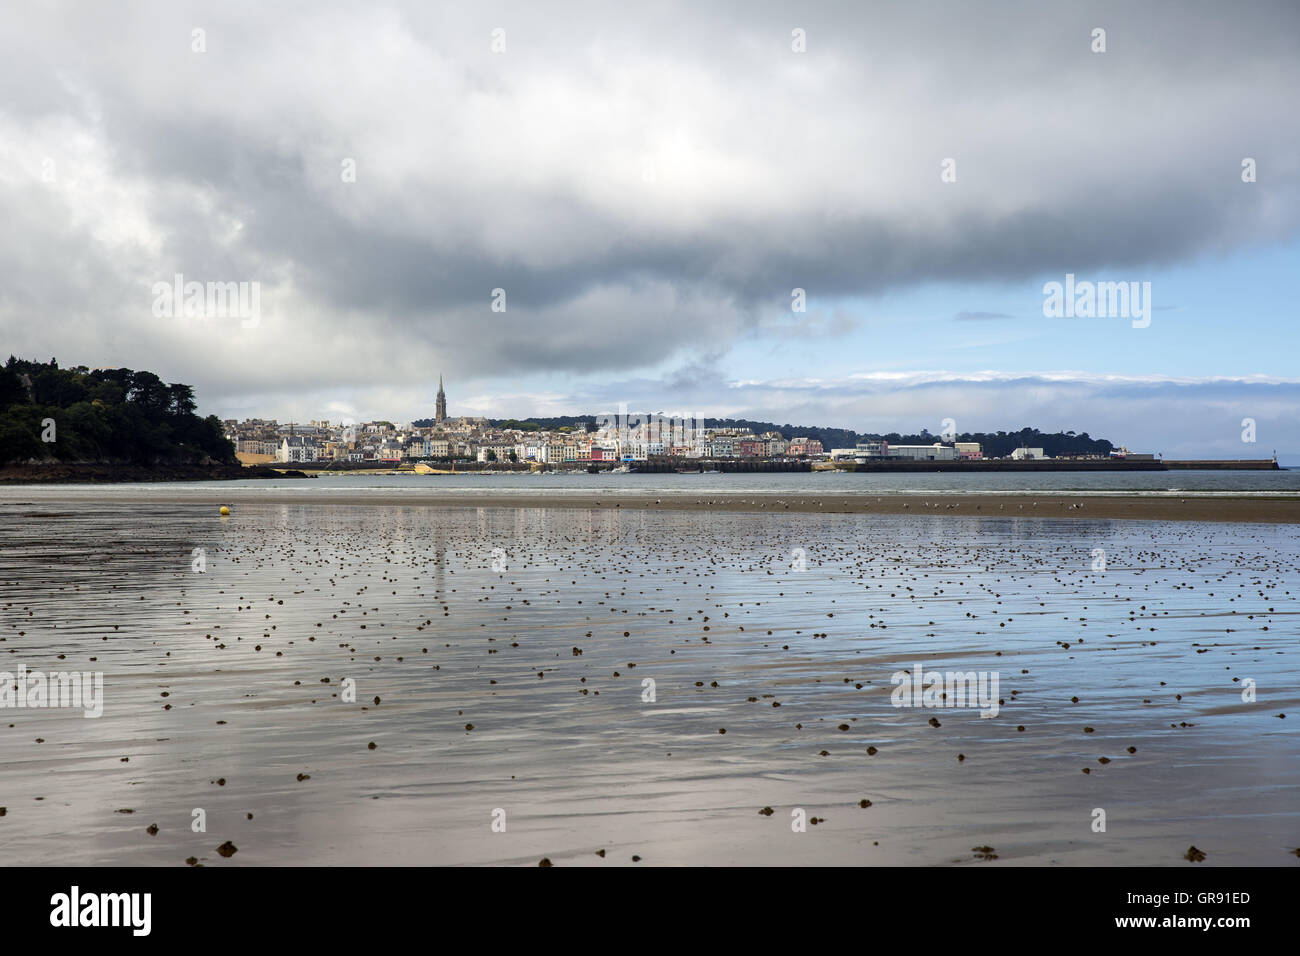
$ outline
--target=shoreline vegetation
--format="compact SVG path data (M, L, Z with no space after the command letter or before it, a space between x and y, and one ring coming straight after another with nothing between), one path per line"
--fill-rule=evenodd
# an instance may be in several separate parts
M223 434L221 422L213 415L199 418L193 388L183 383L166 383L153 372L123 368L59 367L56 358L44 363L21 360L11 355L0 371L0 468L32 480L57 480L45 476L62 472L87 475L84 480L109 480L98 475L111 474L119 480L167 480L131 478L146 471L158 476L201 469L217 474L221 468L239 468L234 446Z

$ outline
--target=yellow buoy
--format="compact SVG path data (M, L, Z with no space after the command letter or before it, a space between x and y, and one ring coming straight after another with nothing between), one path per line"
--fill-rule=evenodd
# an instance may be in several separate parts
M219 512L221 516L227 516L231 513L227 506L220 506Z

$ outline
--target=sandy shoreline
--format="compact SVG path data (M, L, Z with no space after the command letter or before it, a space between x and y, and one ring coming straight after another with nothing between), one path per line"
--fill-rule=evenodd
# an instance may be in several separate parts
M502 494L439 499L493 507L416 507L424 494L347 489L348 500L397 506L318 507L328 493L265 489L308 506L234 502L224 521L212 496L239 489L112 488L65 503L29 493L4 495L0 536L6 610L0 617L1 670L103 672L102 717L87 720L76 707L12 708L0 723L0 841L13 864L174 866L394 865L719 866L1194 866L1183 856L1192 844L1208 855L1200 867L1296 865L1300 744L1292 728L1300 701L1294 634L1300 615L1300 525L998 520L630 508L618 493L594 508L525 509ZM893 697L898 671L985 674L998 709ZM595 502L586 498L536 495L543 505ZM1109 830L1093 831L1096 807L1107 811ZM1259 680L1258 701L1242 696L1246 679ZM205 809L207 830L192 830L194 808ZM819 821L797 833L798 813ZM509 827L491 828L499 807Z
M979 517L1061 518L1234 522L1300 524L1300 498L1266 497L1170 497L1033 493L982 495L942 493L829 495L752 493L658 494L611 492L600 494L504 494L490 489L452 494L327 491L290 492L234 488L190 493L147 493L131 499L150 503L277 504L464 508L550 508L711 511L773 513L961 515ZM58 501L87 501L85 494L52 495L49 490L30 499L15 489L10 502L0 498L0 504L46 504Z

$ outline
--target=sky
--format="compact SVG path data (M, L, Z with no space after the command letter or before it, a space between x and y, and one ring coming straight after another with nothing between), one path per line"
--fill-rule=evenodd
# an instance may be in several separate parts
M1300 465L1300 335L1294 282L1300 275L1300 6L1290 2L946 3L342 3L6 4L0 21L0 350L65 365L142 367L195 387L203 415L405 422L432 416L439 373L445 378L450 414L516 417L632 410L842 427L866 432L1018 429L1073 430L1170 457L1271 457ZM1145 314L1051 316L1045 288L1072 283L1134 282ZM206 292L243 283L245 309L222 311Z

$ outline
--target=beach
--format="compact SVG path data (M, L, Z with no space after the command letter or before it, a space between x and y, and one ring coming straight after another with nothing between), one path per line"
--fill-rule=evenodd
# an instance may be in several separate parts
M0 499L0 670L103 672L103 716L68 708L0 709L0 834L11 862L155 865L327 864L714 865L1185 865L1192 844L1213 864L1293 865L1300 842L1297 631L1300 535L1291 503L1234 499L1198 503L1099 496L877 496L654 498L626 494L420 497L340 491L308 501L280 489L121 494L8 489ZM903 699L917 673L978 675L991 700Z
M505 507L527 509L613 509L734 513L777 512L864 515L937 514L943 516L1139 520L1300 524L1300 496L1160 496L1030 493L977 495L943 492L916 494L843 494L743 492L667 493L609 492L587 493L503 492L488 488L440 494L435 487L416 495L335 488L326 497L306 499L334 505L451 508ZM299 504L319 489L304 487L302 492L233 488L200 492L147 492L147 500L162 504L191 504L203 497L215 504ZM65 500L52 489L41 501ZM17 489L9 495L16 500L24 497Z

